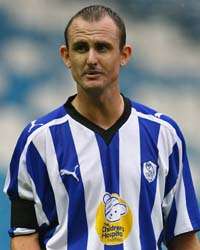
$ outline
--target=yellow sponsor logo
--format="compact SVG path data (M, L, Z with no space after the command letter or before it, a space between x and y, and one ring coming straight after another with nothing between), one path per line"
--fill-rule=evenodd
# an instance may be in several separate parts
M97 210L96 217L96 230L102 243L106 245L115 245L123 243L126 238L128 237L132 227L133 220L131 211L127 203L117 194L113 194L105 193L104 197L103 195L103 200L100 204Z

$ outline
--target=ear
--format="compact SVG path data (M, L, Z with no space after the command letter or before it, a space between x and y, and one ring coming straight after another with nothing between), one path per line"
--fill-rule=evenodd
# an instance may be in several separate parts
M127 45L129 44L125 45L121 51L121 54L120 65L123 66L127 64L132 54L132 49L131 45Z
M120 204L121 212L120 214L122 215L127 213L127 209L126 205L122 204Z
M71 68L71 64L69 56L69 50L65 45L61 45L59 49L60 55L64 63L69 69Z
M106 193L103 198L104 203L106 204L107 202L111 197L112 196L108 193Z

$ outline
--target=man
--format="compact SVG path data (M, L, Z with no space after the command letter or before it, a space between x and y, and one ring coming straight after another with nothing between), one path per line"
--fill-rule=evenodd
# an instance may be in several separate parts
M60 53L65 65L69 68L77 84L77 94L69 98L65 104L51 113L33 122L27 126L20 137L13 155L4 190L10 197L12 206L11 215L11 230L10 230L12 250L37 250L41 249L56 250L99 250L103 249L132 250L152 250L161 249L161 242L165 243L169 249L194 250L200 249L195 232L200 229L200 217L187 159L184 139L176 123L168 117L160 114L149 108L131 101L120 94L119 83L119 77L120 67L128 63L132 50L130 46L125 43L126 39L125 27L119 16L110 9L102 6L90 6L82 10L73 17L67 27L65 33L66 45L61 46Z

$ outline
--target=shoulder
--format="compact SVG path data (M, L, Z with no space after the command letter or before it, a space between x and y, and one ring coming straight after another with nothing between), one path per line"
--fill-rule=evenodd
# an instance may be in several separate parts
M42 134L45 130L54 125L64 123L68 119L68 115L64 107L64 105L61 106L51 112L48 113L43 116L42 116L37 119L30 122L23 130L20 136L19 137L17 144L22 146L23 148L28 141L29 142L33 140L37 135Z
M136 113L138 117L141 121L141 123L145 123L147 121L151 121L152 123L156 123L159 127L166 131L167 131L174 136L178 137L181 139L183 139L183 135L181 131L180 127L176 121L171 117L168 115L154 109L153 108L140 103L139 102L131 101L132 108Z

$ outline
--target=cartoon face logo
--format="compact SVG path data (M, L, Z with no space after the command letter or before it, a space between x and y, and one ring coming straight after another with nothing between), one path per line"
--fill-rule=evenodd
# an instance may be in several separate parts
M107 220L111 222L119 221L122 215L125 215L127 212L127 208L126 204L120 203L118 199L119 198L113 197L108 193L106 193L103 198L103 200L105 204L105 215Z
M127 202L122 199L118 194L114 193L110 194L111 193L106 193L102 196L102 200L99 205L97 209L96 216L96 231L99 237L100 241L106 245L115 245L123 243L125 239L129 236L132 226L133 218L131 210Z

